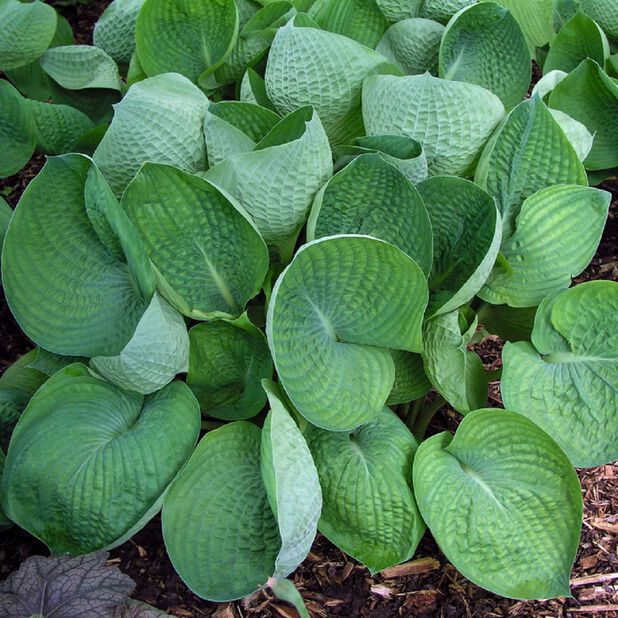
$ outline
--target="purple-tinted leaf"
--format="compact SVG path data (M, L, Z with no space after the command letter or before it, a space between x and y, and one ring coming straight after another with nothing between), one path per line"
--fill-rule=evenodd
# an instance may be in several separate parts
M134 582L117 568L104 566L108 556L106 551L79 557L60 556L52 557L33 556L24 561L20 568L0 584L0 618L29 618L34 615L50 618L111 618L114 607L126 602L128 595L134 590Z
M113 614L113 618L172 618L170 615L147 604L137 601L129 600L127 604L116 608Z

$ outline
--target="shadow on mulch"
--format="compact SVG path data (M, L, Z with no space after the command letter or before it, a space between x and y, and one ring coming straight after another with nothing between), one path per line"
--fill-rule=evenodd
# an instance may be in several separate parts
M342 616L383 618L401 616L460 618L521 617L593 617L618 618L618 463L579 472L584 499L584 523L579 551L573 572L573 599L542 602L515 602L494 595L466 581L444 557L429 534L425 535L412 562L372 577L367 570L345 555L319 534L308 557L292 576L314 617ZM111 552L110 560L136 581L135 597L181 618L294 617L294 610L261 591L239 602L224 604L209 603L193 595L175 573L164 548L158 515L129 541ZM614 201L599 250L586 271L576 279L577 283L594 279L618 280L618 182L603 187L614 192ZM22 530L14 528L0 535L0 580L5 577L30 555L49 553L42 544ZM11 316L0 287L0 371L32 347ZM78 43L90 43L93 24L108 2L99 0L60 9L72 24ZM44 158L37 155L19 175L0 181L0 192L14 207L26 185L42 166ZM500 368L501 340L491 336L476 348L488 369ZM436 416L430 427L430 433L446 430L454 431L461 417L446 406ZM501 406L499 390L496 383L490 389L490 405Z

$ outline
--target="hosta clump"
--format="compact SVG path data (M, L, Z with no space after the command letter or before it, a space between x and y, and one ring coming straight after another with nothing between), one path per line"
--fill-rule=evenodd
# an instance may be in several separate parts
M29 185L14 212L0 200L3 284L10 310L37 348L18 360L0 380L1 527L16 523L45 542L53 553L78 555L119 545L161 510L165 545L178 574L200 597L220 601L237 599L267 584L284 598L298 600L286 579L306 557L317 530L374 573L412 557L426 528L464 577L500 595L521 599L566 596L581 525L582 499L574 466L602 465L618 458L615 416L618 388L618 282L572 283L596 253L612 196L596 186L618 167L618 98L615 19L609 2L581 0L579 13L569 3L511 2L369 0L362 5L346 0L296 0L259 4L243 0L114 0L95 27L95 47L71 45L64 23L47 4L10 1L0 5L0 64L8 79L0 82L0 174L15 173L36 149L55 154ZM491 332L505 340L501 391L506 409L487 408L488 385L500 372L487 372L473 346ZM425 438L432 416L446 402L464 417L458 429ZM528 97L533 56L544 74Z

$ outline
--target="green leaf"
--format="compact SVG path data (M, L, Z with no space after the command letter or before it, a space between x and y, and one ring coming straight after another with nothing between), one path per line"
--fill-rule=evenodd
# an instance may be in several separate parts
M146 0L138 15L135 32L137 53L141 64L148 76L169 72L178 72L195 82L203 80L220 66L232 50L238 36L239 18L235 0Z
M419 17L425 18L444 23L446 24L457 12L470 5L475 4L478 0L423 0L419 12Z
M34 152L36 144L36 127L33 117L19 92L8 82L0 79L0 178L11 176L20 170L28 161Z
M553 0L500 0L500 5L508 9L519 23L529 44L530 49L534 51L536 47L542 47L553 40L555 35L553 27Z
M398 169L414 183L419 182L427 177L427 160L422 145L414 139L403 136L385 135L381 136L367 136L356 138L350 145L338 146L333 149L333 156L335 160L335 170L338 171L359 155L374 153L379 153L383 159Z
M449 312L468 302L480 290L490 273L500 248L501 236L500 217L492 197L472 182L455 177L437 176L419 183L418 189L428 211L433 232L433 264L429 279L430 299L428 309L428 316Z
M476 170L475 182L496 198L503 222L503 242L514 233L515 222L525 199L541 189L557 184L576 184L587 185L585 170L570 142L541 99L537 96L523 102L514 109L488 143L484 150Z
M536 311L536 307L522 308L513 308L506 305L493 305L485 302L478 313L478 317L479 321L488 332L497 335L505 341L529 341L531 336Z
M247 302L259 293L268 269L268 253L264 242L246 214L215 186L206 180L166 165L145 163L123 195L122 204L134 224L158 275L158 285L161 292L181 313L195 319L208 319L214 317L236 317L242 313Z
M269 54L265 77L267 95L280 113L287 114L305 105L312 105L322 121L332 145L346 143L363 134L360 110L360 99L363 80L370 74L395 70L383 56L353 40L341 35L312 28L296 27L290 23L277 32Z
M395 367L388 348L419 352L422 348L421 325L428 294L424 275L415 262L393 245L369 237L349 235L331 237L314 241L304 246L278 280L272 294L267 317L267 336L279 378L292 403L307 420L320 427L335 430L351 429L375 417L386 402L394 383Z
M459 311L454 311L432 318L424 326L424 342L425 348L422 354L426 373L430 381L438 391L455 409L463 414L485 405L487 401L488 374L484 370L483 363L476 353L468 350L468 346L476 330L476 319L463 335L459 323Z
M265 81L255 70L249 67L242 78L240 92L240 101L256 104L275 112L277 111L267 95Z
M51 43L56 31L57 21L57 14L53 7L38 0L30 3L23 3L16 0L4 0L0 5L0 70L5 71L24 66L34 61L42 55Z
M581 161L585 160L592 149L594 137L586 128L583 124L572 118L563 112L556 110L550 110L551 114L558 123L569 140Z
M98 47L86 45L70 45L50 48L43 55L40 60L41 66L48 75L62 87L71 90L80 90L94 88L120 90L120 79L117 65L107 53Z
M85 208L84 187L92 161L78 154L50 159L36 178L29 184L16 209L4 244L2 270L3 283L8 303L16 319L29 338L45 349L60 354L85 356L118 354L133 335L136 326L149 303L139 290L128 266L117 258L101 243L90 222Z
M146 395L155 392L170 383L178 373L186 372L188 367L189 347L189 340L184 318L155 292L149 305L137 326L133 336L119 355L110 357L98 356L91 359L90 366L99 374L121 388Z
M549 98L550 107L560 110L583 124L594 136L593 148L585 161L586 168L593 170L605 169L618 166L618 85L592 60L586 59L555 87Z
M0 255L1 255L3 243L13 214L13 210L7 202L0 196Z
M584 270L594 255L599 244L607 216L611 195L605 191L572 185L557 185L539 191L525 201L518 216L514 234L503 243L502 253L510 265L507 270L497 265L479 295L482 299L495 304L507 304L514 307L526 307L537 306L546 295L552 292L569 287L572 278Z
M412 463L417 447L414 437L396 415L387 408L382 408L375 418L352 432L331 432L312 427L307 431L306 437L317 467L324 501L319 527L320 532L341 549L364 564L374 573L411 558L425 530L424 524L419 514L412 491Z
M255 104L236 101L223 101L210 105L204 119L204 130L208 162L211 167L235 155L252 151L258 142L262 140L282 118L270 110Z
M261 379L270 379L273 374L273 365L266 340L262 332L248 321L242 319L232 323L221 321L200 324L192 328L189 333L190 343L189 365L187 382L200 404L202 413L226 420L243 420L253 417L261 411L266 401L266 396L261 385Z
M431 20L419 18L410 18L395 23L386 31L376 47L376 51L384 56L405 74L421 74L427 71L437 75L440 44L445 29L442 24Z
M323 30L347 36L370 48L374 48L382 36L388 26L388 22L375 0L317 0L309 10L309 14Z
M82 554L118 545L144 525L160 508L162 494L184 464L196 443L199 431L199 412L197 404L186 384L176 382L145 398L134 393L130 393L91 376L85 365L73 364L58 372L39 389L24 412L12 437L2 481L2 507L15 522L48 545L52 553Z
M278 579L270 578L268 581L268 585L270 586L273 593L277 598L291 604L296 610L301 618L310 618L310 616L300 593L294 584L288 579Z
M274 578L284 578L294 571L306 558L316 535L318 522L322 507L322 497L317 470L305 439L283 403L281 394L276 384L264 380L263 385L269 399L270 409L265 421L261 436L261 455L260 462L262 474L270 505L277 521L281 540L281 548L275 562Z
M52 353L42 348L37 348L33 351L35 354L32 361L28 365L29 368L35 369L48 376L51 376L68 365L79 362L87 365L88 359L83 357L71 356L65 356Z
M272 252L279 254L285 263L289 260L300 229L305 222L316 192L332 176L332 157L326 134L315 111L309 107L304 107L284 118L252 151L231 157L208 171L205 177L235 198L251 217Z
M430 391L432 386L427 377L424 370L422 358L420 354L399 350L391 350L391 353L395 367L395 380L390 394L386 402L389 406L409 402L424 396Z
M0 531L3 531L13 525L11 521L6 517L0 505ZM0 480L1 480L3 473L4 468L5 458L4 452L0 448Z
M314 203L307 228L307 240L340 234L361 234L374 237L393 244L410 256L427 276L431 270L432 258L432 228L424 203L415 187L405 175L378 154L364 154L357 157L348 165L334 176L319 192Z
M400 77L388 76L372 76L365 80L363 88L363 116L368 135L405 135L422 143L427 157L429 174L464 174L474 162L491 133L504 115L504 106L494 94L476 85L436 78L427 73L419 76Z
M614 42L618 42L618 14L613 0L579 0L581 10L597 22L608 36Z
M558 70L553 70L541 77L534 86L531 93L532 99L536 94L546 102L547 100L547 95L567 76L566 72Z
M376 3L383 13L389 22L393 23L418 16L417 15L423 0L376 0Z
M568 73L576 68L585 58L590 58L596 61L602 67L609 55L609 46L607 38L602 30L591 18L578 11L572 18L563 25L553 42L543 67L543 75L553 70L561 70Z
M610 281L596 281L582 284L561 293L548 296L538 308L531 343L508 344L503 351L504 368L501 389L506 404L528 417L553 437L576 467L590 467L612 462L618 458L618 430L614 421L618 401L617 356L618 344L618 284Z
M494 593L517 599L542 599L570 596L569 577L578 546L582 514L582 497L577 475L564 454L553 440L529 420L509 410L485 409L467 414L454 436L445 432L432 437L421 444L415 457L413 473L415 494L422 515L443 553L466 578Z
M450 21L443 35L440 50L440 77L473 83L488 89L499 97L507 109L511 109L521 102L528 89L531 78L531 61L529 49L523 33L517 21L508 10L492 2L483 2L464 8Z
M94 26L93 37L94 45L102 49L117 62L126 64L130 62L135 49L135 30L138 14L144 3L144 0L113 0L103 12Z
M261 587L273 573L277 556L281 545L274 516L270 508L260 469L260 431L258 427L245 421L238 421L206 434L165 497L162 515L162 522L165 545L174 567L188 587L199 596L214 601L225 601L244 597Z
M37 148L46 154L56 155L70 152L82 136L94 128L94 123L84 114L75 108L65 105L56 105L27 99L25 102L34 120L36 127Z
M120 195L145 161L168 164L192 172L204 169L206 160L203 133L203 118L209 102L202 92L185 78L176 74L167 74L144 80L133 85L121 103L116 106L113 121L94 154L94 159L116 194Z

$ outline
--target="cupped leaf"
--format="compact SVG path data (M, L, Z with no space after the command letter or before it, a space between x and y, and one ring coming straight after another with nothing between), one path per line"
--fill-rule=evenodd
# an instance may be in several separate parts
M560 110L583 124L594 136L593 148L585 161L586 168L593 170L606 169L618 166L618 85L602 69L594 60L586 59L554 88L549 98L550 107Z
M339 170L359 155L373 153L379 153L383 159L398 169L414 183L419 182L427 177L427 160L422 145L414 139L403 136L385 135L381 136L366 136L357 138L349 145L338 146L333 149L333 154L335 161L335 171Z
M452 312L432 318L424 326L424 342L425 348L422 354L426 374L433 385L444 398L458 411L464 414L487 404L488 376L478 355L467 347L475 333L477 324L476 320L462 333L458 310Z
M135 35L136 39L136 48L140 63L147 75L152 76L169 72L178 72L195 82L204 79L219 67L232 50L238 36L239 18L235 0L146 0L137 18Z
M618 15L615 4L612 0L579 0L581 10L597 22L608 36L614 42L618 42Z
M423 201L415 187L405 175L378 154L364 154L357 157L329 181L316 197L307 228L307 240L340 234L361 234L375 237L393 244L413 258L427 277L431 269L432 259L432 227Z
M190 589L203 598L219 601L241 598L263 586L275 570L275 562L281 546L276 520L270 507L260 468L260 429L251 423L238 421L206 434L165 497L162 515L163 534L167 551L176 570Z
M440 79L427 74L417 76L404 77L384 76L371 76L365 80L363 88L363 116L368 135L405 135L421 142L426 153L430 175L445 174L464 174L473 163L493 130L504 115L504 107L496 96L484 88L471 84Z
M331 432L312 427L307 430L306 437L318 471L324 501L321 518L318 525L320 532L341 549L367 566L373 573L406 560L413 554L425 530L412 493L412 463L417 447L414 437L393 412L384 407L373 419L352 432Z
M482 299L495 304L507 304L514 307L536 307L547 294L568 287L571 283L571 278L583 271L594 255L599 244L607 216L611 195L605 191L573 185L557 185L539 191L525 201L518 216L514 234L502 244L502 254L505 260L498 263L479 295Z
M558 123L569 140L581 161L585 160L592 149L594 137L583 124L564 113L558 110L550 109L551 114Z
M270 409L262 430L260 466L270 505L277 521L281 542L281 548L275 562L274 578L283 578L293 572L307 557L316 534L318 522L322 507L322 495L316 467L304 437L283 403L281 393L275 384L265 380L263 385L269 399Z
M57 616L63 618L79 618L87 616L94 618L101 618L111 615L115 606L125 603L128 596L136 586L130 577L120 572L119 568L106 565L109 554L101 552L92 555L76 557L64 556L45 557L41 556L32 556L26 559L19 568L0 584L0 604L3 614L12 618L31 618L36 615L45 618Z
M388 22L375 0L317 0L309 10L309 14L323 30L340 34L349 37L370 48L374 48L387 28Z
M584 60L588 58L596 61L600 66L604 66L606 60L609 55L609 46L607 38L601 28L590 17L578 11L574 16L562 26L551 46L543 67L543 75L555 70L560 70L568 73L573 70Z
M225 101L211 105L205 115L204 130L208 162L211 167L234 155L252 151L258 142L262 140L274 127L282 119L277 114L268 109L255 104L233 101Z
M137 326L134 335L119 355L110 357L98 356L91 359L90 366L99 374L121 388L144 394L150 394L162 388L172 381L177 374L187 371L189 354L189 338L183 317L155 292L149 305Z
M304 107L286 117L271 130L256 146L253 151L231 157L208 171L205 177L235 198L251 217L272 252L280 255L284 262L289 260L300 229L305 222L315 194L332 174L332 158L327 136L315 111L309 107Z
M36 145L36 127L34 119L22 96L10 83L4 80L0 80L0 178L11 176L20 170L28 161L34 152Z
M385 58L376 52L345 36L312 28L296 27L291 23L277 31L269 54L265 77L267 95L280 113L287 114L305 105L312 105L322 122L332 144L346 143L364 133L360 109L360 97L363 80L370 74L395 70Z
M104 51L98 47L86 45L71 45L49 48L40 59L41 66L48 75L62 87L71 90L80 90L94 88L120 90L120 82L118 68L113 59Z
M113 254L102 243L92 227L85 208L84 190L87 176L92 165L90 160L79 155L67 155L48 160L45 167L29 185L16 209L4 243L2 268L3 282L8 304L21 327L34 342L48 350L61 354L86 356L118 354L132 336L139 321L150 301L142 292L128 265Z
M203 119L209 102L201 91L179 74L165 74L145 80L133 85L121 103L116 106L112 123L95 152L93 158L107 179L116 194L120 195L145 161L168 164L193 173L204 168L206 159L203 132Z
M553 40L555 35L553 27L554 9L553 4L553 0L500 0L499 4L508 9L519 23L525 35L531 50L533 51L538 47L542 47Z
M30 3L23 3L16 0L4 0L0 6L0 70L5 71L24 66L38 59L45 51L51 43L56 31L57 21L57 14L53 7L38 0Z
M206 319L217 316L236 317L242 313L247 302L259 292L268 269L268 252L264 242L246 214L240 210L217 187L205 180L169 166L146 162L123 194L122 204L133 222L156 269L160 291L181 313L195 319Z
M419 10L423 0L376 0L376 3L379 7L389 22L393 23L417 16Z
M504 401L509 407L519 410L553 437L576 467L589 467L611 462L618 458L618 429L614 419L618 399L618 284L610 281L596 281L582 284L564 292L547 297L538 308L531 343L507 344L503 352L504 367L501 388Z
M32 100L28 100L24 103L28 106L36 127L36 140L38 149L46 154L57 155L71 151L81 137L93 129L95 125L90 118L78 110L67 105L56 105Z
M424 181L417 186L429 214L433 236L433 264L429 279L430 299L428 309L428 316L450 312L468 302L482 287L490 273L499 251L501 239L500 216L492 197L472 182L455 177L437 176Z
M582 497L577 475L563 452L551 438L525 417L507 410L485 409L467 414L454 436L445 432L427 439L418 449L413 468L414 489L420 512L445 555L466 578L494 593L516 599L541 599L570 596L569 577L578 546L582 514Z
M521 102L529 87L531 76L531 61L529 49L523 33L517 21L508 10L492 2L482 2L465 8L450 21L443 35L440 50L440 77L473 83L488 89L499 97L507 109L511 109Z
M497 335L505 341L529 341L531 337L536 309L536 307L522 308L514 308L507 305L496 305L484 303L477 315L480 323L489 333Z
M587 177L583 166L573 147L558 123L539 97L535 97L523 102L512 111L485 147L475 175L475 182L495 197L503 222L503 239L508 239L514 231L516 218L525 199L541 189L557 184L576 184L587 185Z
M386 31L376 47L376 51L381 54L389 60L405 74L421 74L427 71L433 74L438 74L438 65L440 45L445 28L442 24L428 19L418 18L410 18L395 23Z
M135 49L135 30L137 18L145 0L113 0L105 9L96 23L93 32L93 41L96 46L102 49L118 63L129 64Z
M475 4L478 0L422 0L419 11L419 16L425 18L441 22L446 24L455 14L467 6Z
M545 101L548 94L567 76L566 72L559 70L553 70L542 76L534 86L531 93L531 98L538 94L539 97Z
M82 554L119 544L144 525L160 507L162 495L192 452L199 433L199 408L188 387L178 381L147 397L125 391L92 376L84 365L73 364L58 372L39 389L28 405L12 436L2 483L2 506L11 519L47 544L52 553Z
M395 380L390 394L386 402L389 406L409 402L424 396L431 390L432 384L428 379L424 370L422 358L421 354L398 350L391 350L391 354L395 365Z
M279 378L292 403L310 422L325 429L340 430L351 429L375 417L383 407L393 386L396 371L388 348L418 352L422 349L421 326L428 295L425 277L416 263L393 245L369 237L349 235L324 238L305 245L277 281L269 305L267 320L267 336Z
M253 417L261 411L266 401L266 395L261 385L262 379L270 379L273 374L273 366L267 342L262 332L247 320L241 319L234 323L219 321L201 324L194 327L189 331L190 345L189 365L187 383L198 400L202 413L226 420L243 420Z

